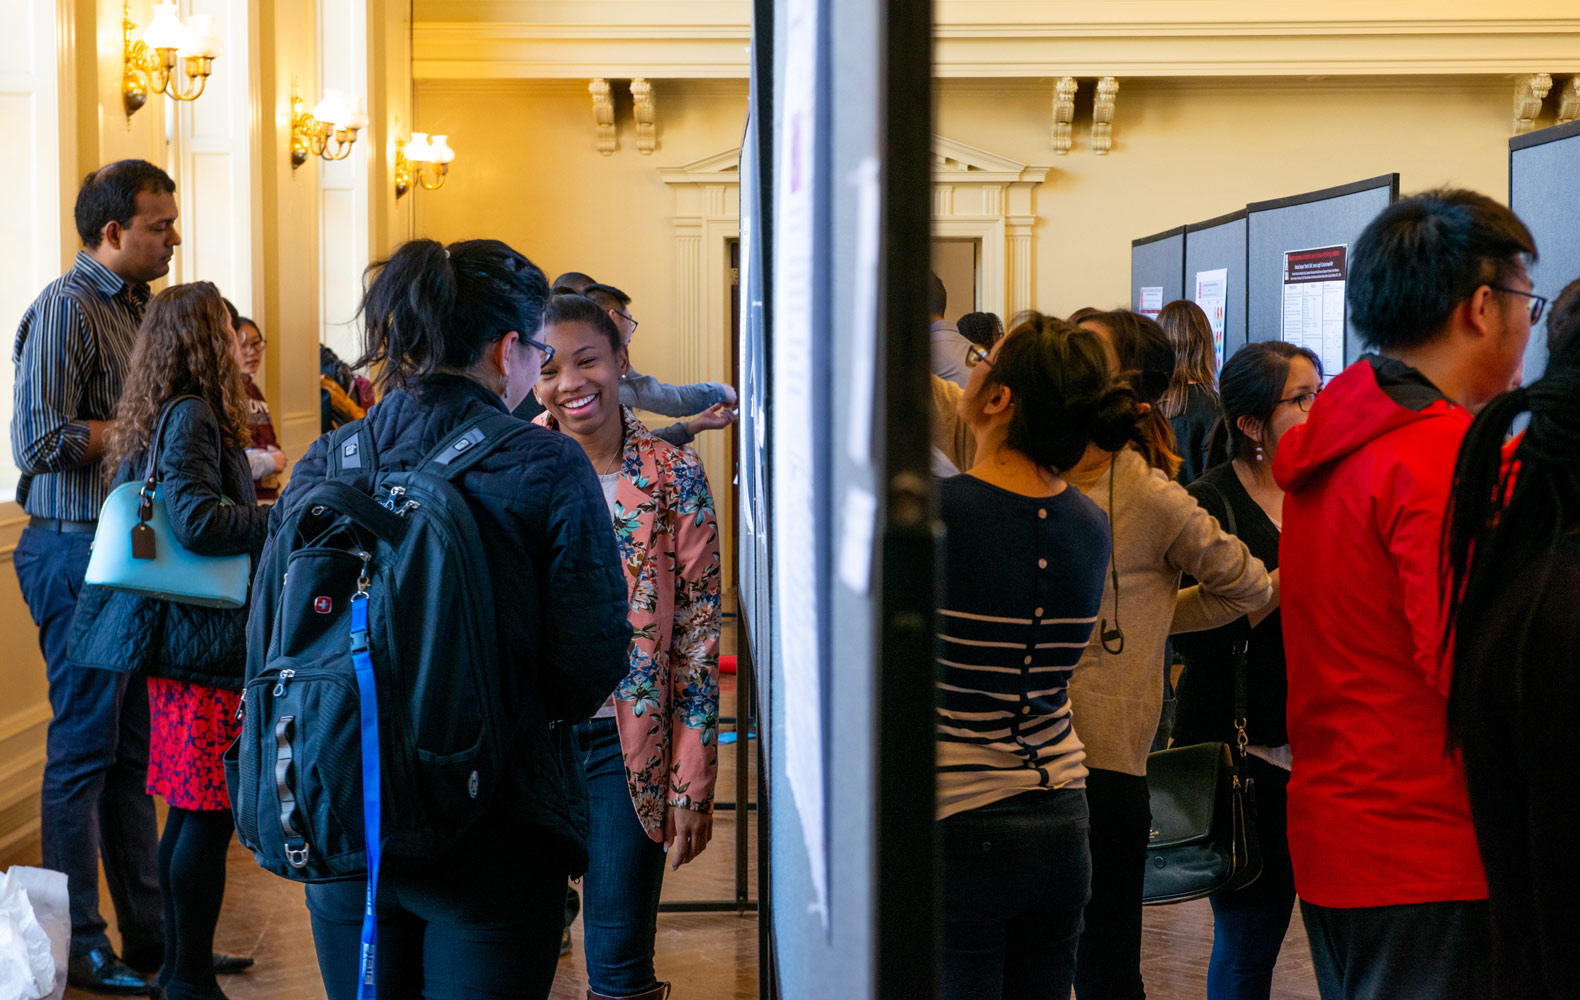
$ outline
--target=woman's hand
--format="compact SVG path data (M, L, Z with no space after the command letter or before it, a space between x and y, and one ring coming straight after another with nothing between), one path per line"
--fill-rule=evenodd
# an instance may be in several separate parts
M671 863L672 871L693 860L703 852L711 838L713 822L712 813L704 813L681 807L670 806L667 811L665 823L665 844Z
M725 404L721 403L714 406L691 418L686 422L687 430L695 437L706 430L721 429L728 426L734 422L737 416L736 412Z
M281 450L276 448L271 448L270 454L274 464L274 472L278 474L283 472L287 464L285 453Z

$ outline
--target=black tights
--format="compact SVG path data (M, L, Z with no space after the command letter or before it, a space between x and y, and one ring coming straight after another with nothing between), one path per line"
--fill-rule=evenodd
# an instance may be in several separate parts
M222 998L213 969L213 941L224 893L227 851L233 831L233 819L229 810L187 810L170 807L159 847L158 867L165 926L165 958L159 981L172 997Z

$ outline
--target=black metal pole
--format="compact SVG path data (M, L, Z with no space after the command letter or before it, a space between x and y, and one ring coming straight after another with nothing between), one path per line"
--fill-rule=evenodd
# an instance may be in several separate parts
M932 16L932 0L882 0L880 95L881 149L880 328L884 495L878 684L876 707L878 810L876 820L876 997L932 1000L937 994L934 649L936 535L930 476L930 409L927 280L930 248Z

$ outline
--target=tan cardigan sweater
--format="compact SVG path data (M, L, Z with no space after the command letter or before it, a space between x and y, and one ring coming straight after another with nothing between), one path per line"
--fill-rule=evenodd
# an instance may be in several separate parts
M1118 619L1126 636L1121 654L1108 654L1100 642L1101 623L1094 633L1069 686L1075 729L1086 747L1088 767L1145 776L1146 758L1161 715L1164 647L1169 634L1217 628L1265 605L1272 595L1268 572L1237 538L1224 532L1181 486L1150 467L1139 453L1126 448L1113 460L1113 510L1109 504L1109 464L1081 475L1066 471L1065 478L1109 514L1119 581ZM934 377L933 390L936 415L932 440L962 470L972 466L975 441L956 411L962 390ZM1107 580L1099 617L1114 626L1115 596L1111 577ZM1193 576L1199 583L1181 591L1181 574Z

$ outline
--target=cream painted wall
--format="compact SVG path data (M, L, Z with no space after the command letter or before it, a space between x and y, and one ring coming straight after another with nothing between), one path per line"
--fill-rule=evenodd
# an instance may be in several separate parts
M531 258L551 279L567 270L584 271L632 295L632 314L641 325L632 345L632 367L667 381L688 380L679 359L675 334L680 274L675 256L675 194L661 181L658 168L684 165L740 146L747 107L746 81L656 81L657 149L651 156L637 153L627 81L614 81L619 150L606 157L596 150L592 104L585 81L417 81L415 115L421 131L448 133L458 157L442 190L415 192L416 234L446 242L473 237L501 238ZM733 506L727 495L733 476L727 462L726 431L710 431L700 443L720 514L726 585L733 580ZM733 381L723 368L701 373L708 380ZM728 341L727 329L706 332L707 337ZM666 426L668 418L646 417L649 426Z
M1465 185L1506 201L1511 84L1499 78L1317 81L1122 81L1116 108L1113 152L1101 158L1090 153L1090 81L1085 81L1077 113L1074 150L1060 158L1049 149L1050 81L939 81L935 132L1018 160L1054 166L1036 197L1039 217L1034 233L1034 307L1064 315L1085 304L1111 308L1128 301L1131 239L1237 210L1249 202L1286 196L1397 171L1405 193L1443 184Z

